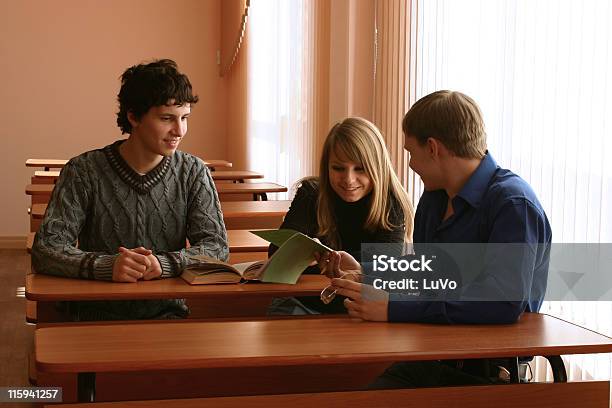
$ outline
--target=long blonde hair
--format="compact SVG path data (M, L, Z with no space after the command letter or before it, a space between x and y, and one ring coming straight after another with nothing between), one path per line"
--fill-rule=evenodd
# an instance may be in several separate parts
M393 225L390 219L392 202L389 197L395 198L403 211L405 231L405 242L411 242L413 223L413 207L407 195L393 169L382 135L376 126L363 118L355 117L350 117L332 127L324 143L320 162L319 179L318 211L317 216L319 227L318 235L325 238L330 245L337 247L341 244L333 210L333 202L334 192L330 183L329 172L329 164L331 151L352 161L361 164L372 183L371 202L369 212L364 225L366 231L372 232L380 228L390 231L399 225Z

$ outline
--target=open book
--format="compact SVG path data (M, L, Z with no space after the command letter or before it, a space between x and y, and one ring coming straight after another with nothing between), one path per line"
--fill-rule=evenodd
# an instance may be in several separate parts
M258 280L264 282L270 282L295 284L301 274L315 259L314 254L317 252L322 253L332 251L330 248L299 232L287 229L273 230L250 231L255 234L277 246L278 250L267 260L242 263L232 265L228 263L204 256L194 256L190 258L195 261L184 269L182 278L191 284L237 283L243 280Z

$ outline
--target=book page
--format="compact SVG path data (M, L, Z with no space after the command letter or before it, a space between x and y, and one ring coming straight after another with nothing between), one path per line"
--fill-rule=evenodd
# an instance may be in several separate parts
M261 266L265 264L266 261L261 260L259 261L245 262L232 265L245 279L256 279L257 274L252 273L261 268ZM246 271L247 272L251 273L245 276Z

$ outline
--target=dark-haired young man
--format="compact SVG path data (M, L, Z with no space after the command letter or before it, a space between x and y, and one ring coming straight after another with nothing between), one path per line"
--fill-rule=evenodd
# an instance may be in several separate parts
M42 224L36 236L32 251L32 262L35 272L74 278L129 282L178 276L193 255L202 254L223 260L228 258L227 238L216 190L208 169L200 159L176 149L187 132L187 122L192 107L198 100L186 75L179 72L173 60L160 60L145 64L136 65L126 70L121 77L122 85L118 96L119 108L117 123L123 134L128 133L129 137L102 148L84 153L70 160L62 171L52 195ZM183 299L163 300L71 302L63 305L73 320L103 320L173 318L185 317L189 312ZM191 246L185 249L187 238Z
M345 304L351 316L373 321L492 324L516 322L524 311L537 312L543 300L546 288L552 233L547 217L536 195L527 182L509 170L499 167L487 149L485 128L480 110L475 101L460 92L438 91L419 99L405 115L402 126L405 137L405 148L410 154L410 168L421 176L425 189L416 210L413 240L416 245L472 244L461 248L484 248L481 275L462 289L464 296L458 300L417 300L405 293L386 293L347 279L332 279L338 293L348 297ZM373 388L393 388L461 384L485 383L490 380L483 377L487 362L467 361L399 363L392 366L373 384ZM330 263L335 276L342 276L345 271L362 269L348 253L331 253ZM363 296L364 290L380 296Z

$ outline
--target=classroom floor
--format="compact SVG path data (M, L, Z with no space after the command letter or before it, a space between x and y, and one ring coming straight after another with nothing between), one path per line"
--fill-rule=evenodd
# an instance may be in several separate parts
M22 291L20 297L16 297L18 288L23 288L25 284L25 276L30 267L30 257L24 249L0 250L0 278L2 282L0 286L0 386L9 387L18 387L31 386L28 379L28 351L32 349L34 326L25 322L25 299ZM1 408L13 406L20 408L38 407L43 405L28 403L0 403Z

